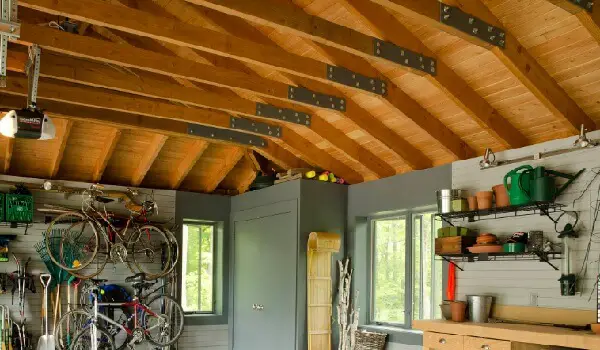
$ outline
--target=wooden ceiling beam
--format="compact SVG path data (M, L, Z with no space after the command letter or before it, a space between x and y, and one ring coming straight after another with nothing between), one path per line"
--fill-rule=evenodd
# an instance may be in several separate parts
M199 137L187 133L188 123L179 121L145 116L106 110L50 100L38 97L39 104L43 106L50 116L56 116L62 118L90 122L94 122L120 129L130 129L158 133L176 137L185 137L193 139L228 144L232 143ZM308 167L307 163L274 142L269 142L265 148L256 148L255 150L284 169ZM21 108L26 102L26 98L23 94L9 95L6 90L0 90L0 106L12 109Z
M390 13L384 8L370 1L358 0L342 0L341 2L355 17L359 19L380 38L416 52L420 52L427 56L437 59L437 76L427 75L426 78L439 88L475 121L479 126L507 148L519 148L530 144L524 135L504 118L482 97L477 93L455 72L438 57L416 36Z
M209 143L203 140L195 140L185 151L186 156L184 158L176 168L172 170L169 181L169 185L171 189L175 189L179 188L181 184L187 176L204 152L209 145Z
M25 7L51 14L64 16L96 25L111 28L132 34L150 38L192 48L254 64L317 80L329 84L333 82L327 79L327 64L313 59L288 53L275 46L265 45L252 41L243 39L201 27L131 8L124 11L121 7L98 0L23 0L18 3ZM350 87L359 91L366 91L356 87ZM348 86L336 83L341 86Z
M168 136L161 134L155 134L151 139L149 144L141 158L139 163L132 176L131 185L135 187L139 186L142 182L149 170L152 165L158 156L161 150L168 138Z
M52 100L85 106L154 117L159 117L169 120L175 119L187 122L225 128L230 128L230 116L224 113L204 109L183 107L164 102L140 97L134 97L108 92L98 89L69 85L55 81L40 79L38 91L38 96ZM363 177L354 169L318 148L291 129L283 126L281 140L311 161L321 167L338 173L352 183L358 183L363 181ZM27 80L23 77L11 76L4 92L26 96ZM294 148L293 144L302 146ZM40 103L41 107L46 108Z
M232 147L227 153L221 160L223 162L223 166L216 171L212 173L208 179L201 185L206 193L210 193L214 191L223 180L229 174L239 161L243 158L244 154L244 149L237 147Z
M49 175L49 179L54 179L58 173L60 166L68 140L73 124L72 121L67 120L58 127L56 131L56 137L57 141L56 144L55 155L50 168Z
M101 181L102 177L110 159L120 139L122 133L119 128L111 128L110 132L106 137L105 146L102 150L100 157L97 159L92 179L92 182L96 183Z
M446 4L459 7L462 11L480 19L491 25L502 28L502 24L498 19L486 6L481 0L446 0L444 4L436 0L370 0L389 9L419 20L421 24L434 27L460 37L493 52L504 65L560 120L567 126L572 134L576 134L583 123L588 130L596 130L596 124L571 98L565 91L525 48L519 42L505 27L505 49L497 47L440 22L442 7Z
M258 173L255 167L252 163L248 158L248 153L247 151L243 158L239 161L237 166L243 165L242 174L238 176L237 181L235 188L239 194L245 193L256 178Z
M600 44L600 4L596 0L592 7L591 12L567 0L546 0L576 16L582 24L596 41Z
M40 75L97 87L103 87L136 94L141 89L146 96L166 98L174 97L178 101L227 111L255 118L256 102L230 96L224 97L217 94L182 87L149 77L139 77L116 71L111 68L75 59L63 58L47 55L40 70ZM117 104L124 106L115 110L169 118L173 116L183 117L190 122L201 123L202 117L197 116L198 109L178 106L165 102L119 95L99 90L87 90L86 96L80 95L86 91L81 87L53 83L45 79L40 85L45 87L46 96L54 95L58 99L69 91L74 96L80 96L76 101L102 108L112 108ZM313 115L311 129L357 161L362 163L381 177L395 176L395 170L390 166L320 117ZM16 52L10 54L9 69L19 71L23 65L18 61L26 57ZM229 129L229 117L220 119L217 126ZM284 126L283 138L288 140L290 133L300 136ZM13 84L19 83L17 77Z

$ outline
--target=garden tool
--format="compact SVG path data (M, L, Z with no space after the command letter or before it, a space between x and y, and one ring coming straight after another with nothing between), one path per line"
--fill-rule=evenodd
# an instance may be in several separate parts
M55 340L54 335L50 335L48 329L48 305L47 298L49 285L51 281L51 274L41 274L40 279L41 283L44 289L44 302L42 310L42 314L44 318L43 321L45 329L44 335L41 336L38 341L37 350L53 350L55 347Z

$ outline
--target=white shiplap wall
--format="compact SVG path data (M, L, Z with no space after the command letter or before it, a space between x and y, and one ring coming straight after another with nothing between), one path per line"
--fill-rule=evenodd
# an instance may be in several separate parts
M16 254L18 258L24 261L30 256L32 260L28 270L36 276L37 294L26 293L25 315L28 329L36 340L41 332L40 314L42 298L42 290L39 280L39 273L46 272L46 267L35 250L34 245L41 240L47 225L39 223L29 227L26 236L23 228L13 229L6 227L0 227L0 234L17 234L17 239L10 243L10 252ZM218 350L227 349L227 325L222 326L186 326L179 344L179 349L197 349ZM159 222L173 221L175 217L175 191L140 189L141 195L153 193L158 205L158 214L150 219ZM64 194L45 192L34 192L35 207L40 208L45 204L58 205L79 208L81 204L81 196L75 194L66 200ZM124 282L124 277L132 275L131 271L123 264L114 265L109 262L100 278L108 279L112 283L127 286ZM9 306L13 320L19 321L18 298L15 297L15 304L11 305L11 296L9 287L9 294L0 295L0 304ZM44 180L7 176L0 176L0 181L20 181L28 183L40 183ZM0 272L11 272L17 270L13 260L6 263L0 263ZM87 188L91 184L76 182L59 182L64 186L80 188ZM114 203L107 206L110 210L126 214L121 203ZM36 213L34 221L43 223L43 215ZM0 185L0 192L7 192L10 186ZM124 189L124 187L114 186L106 186L106 189ZM65 288L63 291L63 302L66 302ZM67 308L63 306L63 313ZM33 341L35 346L37 340Z
M600 244L593 244L586 278L583 282L580 296L561 297L558 280L562 274L546 264L534 261L486 262L460 263L465 272L457 271L457 298L464 300L467 294L480 294L495 295L498 304L581 309L596 309L595 293L590 297L595 282L594 278L598 273L598 262L600 258ZM574 199L580 195L585 187L593 178L593 170L599 171L600 163L600 147L570 153L534 161L512 164L481 171L478 164L481 158L455 162L452 170L453 188L467 189L474 193L480 190L491 190L492 186L502 183L505 173L523 164L529 164L533 166L544 166L550 169L573 174L585 167L586 171L557 201L571 206ZM460 221L455 224L477 229L481 232L490 232L504 238L519 231L543 230L546 238L559 243L552 221L545 217L533 216L526 217L489 220L472 223ZM580 270L589 238L592 221L590 206L596 201L600 178L597 178L582 198L573 207L580 212L579 238L572 241L572 272L576 273ZM500 153L496 155L498 160L511 159L531 155L535 153L567 148L572 145L574 138L569 138ZM600 138L600 131L589 134L593 138ZM600 222L595 230L600 233ZM555 260L556 265L560 268L560 261Z

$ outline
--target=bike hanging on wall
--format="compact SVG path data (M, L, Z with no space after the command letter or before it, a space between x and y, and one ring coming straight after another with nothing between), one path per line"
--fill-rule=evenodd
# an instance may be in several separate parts
M139 203L135 201L135 192L128 189L127 193L111 191L103 191L102 185L92 185L89 190L83 191L82 210L72 210L61 208L45 209L59 214L50 224L45 233L46 247L49 256L53 262L71 274L81 279L88 279L99 275L110 259L114 263L125 263L133 273L143 272L149 280L157 279L166 275L172 271L177 262L178 250L176 239L171 231L149 223L147 217L153 214L157 208L156 203L152 200ZM117 218L106 210L106 204L121 199L129 211L129 217L122 219Z

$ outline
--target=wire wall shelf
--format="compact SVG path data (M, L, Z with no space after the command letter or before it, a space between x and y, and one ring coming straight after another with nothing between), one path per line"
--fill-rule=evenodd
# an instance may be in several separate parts
M444 213L439 213L435 215L438 218L453 226L454 226L452 221L461 219L470 222L507 218L535 215L545 216L549 216L549 214L562 211L565 205L563 204L552 202L536 202L531 204L478 210L474 211L467 211Z
M561 252L523 252L519 253L509 252L499 252L497 253L473 253L451 254L438 254L439 258L448 262L456 266L459 270L464 271L461 267L456 264L459 262L496 261L535 261L544 262L550 265L555 270L559 270L559 268L549 261L554 260L559 260L563 257Z

